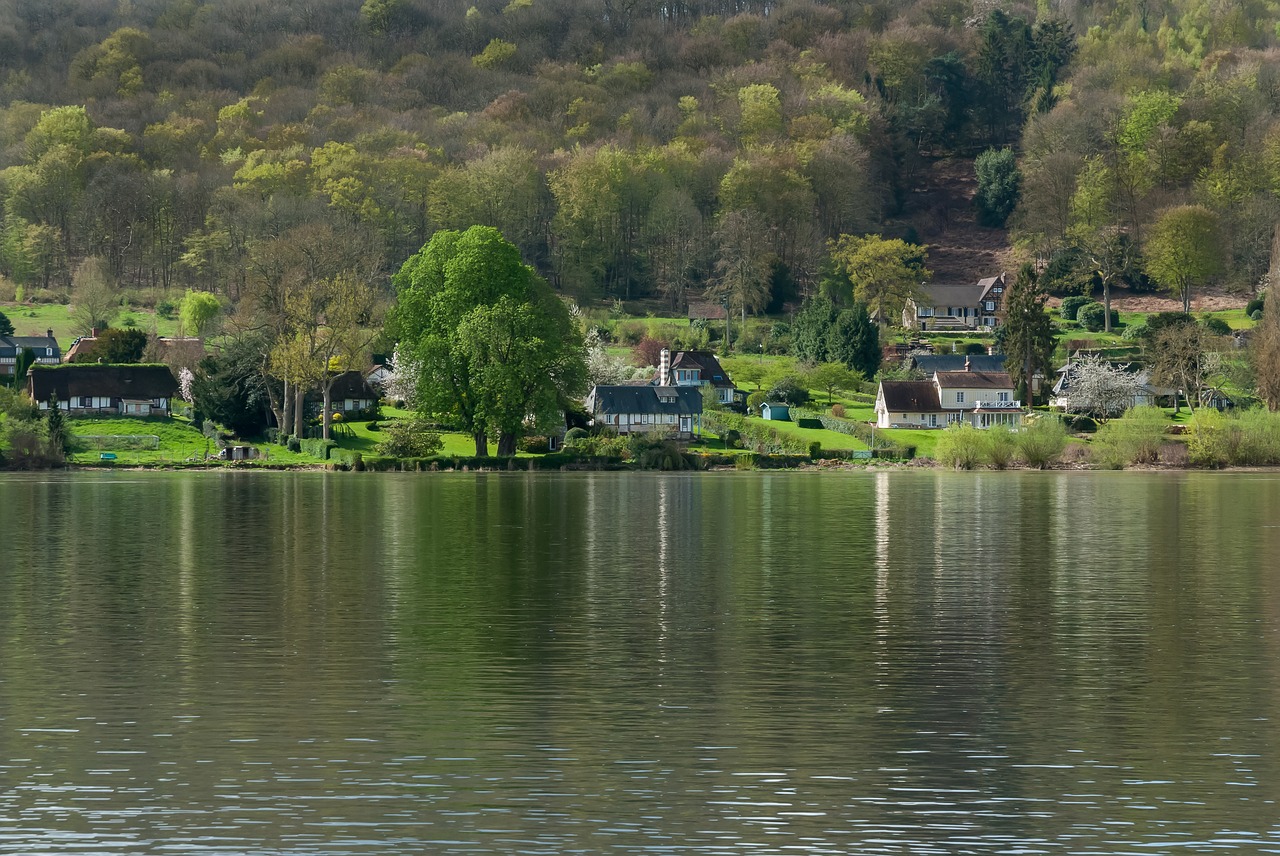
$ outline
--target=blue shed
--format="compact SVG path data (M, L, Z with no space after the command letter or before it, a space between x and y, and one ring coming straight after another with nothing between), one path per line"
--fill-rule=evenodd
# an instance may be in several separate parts
M779 421L791 421L789 410L789 405L784 403L772 402L766 402L761 405L761 417L766 420Z

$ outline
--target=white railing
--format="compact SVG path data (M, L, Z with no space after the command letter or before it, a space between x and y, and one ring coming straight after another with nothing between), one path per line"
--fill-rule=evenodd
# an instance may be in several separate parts
M1020 401L1017 400L1013 401L976 401L974 405L975 409L1002 410L1021 410L1022 406Z

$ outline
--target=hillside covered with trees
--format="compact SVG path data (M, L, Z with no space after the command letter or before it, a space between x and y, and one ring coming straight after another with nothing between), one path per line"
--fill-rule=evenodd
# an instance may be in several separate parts
M675 307L736 275L755 279L737 298L748 311L762 311L816 290L832 238L875 233L929 246L965 216L935 164L978 162L978 220L1049 266L1046 283L1059 288L1119 283L1148 288L1170 211L1223 252L1200 267L1193 289L1209 279L1251 289L1267 270L1280 200L1276 3L1265 0L1039 0L1038 4L966 0L917 0L620 2L613 0L88 0L16 0L0 8L0 273L27 298L64 299L85 260L143 302L189 288L270 303L274 283L303 267L391 273L438 229L496 226L555 288L580 300L655 298Z

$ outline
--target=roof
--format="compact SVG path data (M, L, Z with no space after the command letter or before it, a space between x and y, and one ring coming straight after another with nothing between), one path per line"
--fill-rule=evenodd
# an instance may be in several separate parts
M29 348L39 356L45 356L46 349L53 348L53 356L60 357L60 351L56 339L49 336L0 336L0 356L7 357L15 357L23 350Z
M61 402L84 396L106 397L137 400L174 397L178 390L178 384L169 368L164 365L127 365L65 364L58 366L34 366L29 374L28 391L34 401L45 401L55 394Z
M718 387L733 387L734 385L714 354L706 351L680 351L673 356L670 366L670 370L696 368L701 370L701 377L712 385Z
M932 284L921 287L922 297L917 300L917 304L929 306L943 306L954 307L977 306L986 290L983 286L976 284Z
M687 316L689 319L722 320L726 319L726 308L723 304L708 302L690 302L688 305Z
M949 355L922 355L911 357L909 361L916 368L930 375L936 372L950 372L963 371L967 362L973 371L988 372L1000 372L1004 370L1006 359L1005 354L987 355L978 355L947 354Z
M886 410L893 412L933 412L942 410L937 388L932 381L882 381L880 385L880 393L885 403Z
M963 371L936 372L935 377L939 385L944 388L993 389L1013 389L1014 385L1009 374L1002 371L998 372L976 371Z
M592 412L602 414L667 414L688 416L702 414L702 392L696 387L669 387L621 385L600 386L592 390L588 403Z
M359 399L378 399L378 393L369 383L363 373L354 370L342 373L334 378L330 394L331 400Z

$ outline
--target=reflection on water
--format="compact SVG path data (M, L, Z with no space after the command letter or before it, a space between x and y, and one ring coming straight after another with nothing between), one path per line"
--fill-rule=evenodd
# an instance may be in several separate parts
M405 475L112 473L0 478L0 853L485 853L1147 853L1280 850L1277 703L1280 677L1280 480L1269 474L1041 474Z

